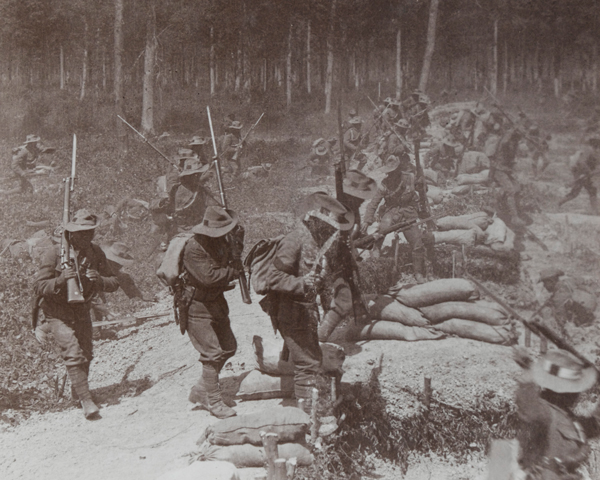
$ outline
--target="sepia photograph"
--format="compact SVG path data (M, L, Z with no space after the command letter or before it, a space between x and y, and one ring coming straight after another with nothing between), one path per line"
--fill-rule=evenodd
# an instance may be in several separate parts
M591 0L0 0L0 478L7 480L600 480L600 330L597 297L600 293L600 1Z

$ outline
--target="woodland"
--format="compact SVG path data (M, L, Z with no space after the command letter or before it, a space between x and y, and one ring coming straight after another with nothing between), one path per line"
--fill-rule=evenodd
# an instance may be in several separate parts
M235 101L239 106L261 103L276 111L305 110L330 113L338 91L354 98L394 96L400 99L417 88L441 100L461 92L482 92L485 87L495 94L532 92L545 97L565 98L597 93L598 85L598 0L168 0L1 0L0 5L0 93L4 107L0 120L0 134L11 136L24 133L55 134L66 129L117 130L121 136L123 127L114 114L124 115L147 133L159 133L203 114L199 106L211 100ZM24 101L30 110L19 123L14 118ZM62 111L43 119L61 107Z

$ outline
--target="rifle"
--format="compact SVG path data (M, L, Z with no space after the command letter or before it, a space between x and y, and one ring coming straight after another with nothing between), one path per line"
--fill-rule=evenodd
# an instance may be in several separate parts
M360 282L358 268L354 254L354 250L350 235L352 230L349 232L341 232L341 242L343 247L347 249L347 257L349 260L348 264L342 265L343 275L348 284L351 293L355 323L358 323L358 309L362 308L364 312L368 312L365 302L358 286ZM341 93L338 99L337 109L338 123L338 132L340 144L340 160L335 166L335 176L336 198L340 203L344 203L343 178L346 172L345 155L343 141L343 134L341 110ZM341 253L342 259L345 253Z
M424 174L419 155L420 147L420 139L418 138L414 140L414 151L417 180L415 182L415 189L419 195L419 208L420 214L425 216L427 220L426 223L429 228L435 228L435 224L431 218L431 212L427 196L427 187Z
M73 262L70 256L70 245L68 239L68 232L64 229L70 220L70 197L74 187L74 182L76 174L76 151L77 143L76 136L74 133L73 138L72 165L71 176L64 179L65 186L64 191L63 216L63 233L61 245L60 261L62 270L73 267L77 268L77 264ZM70 304L81 303L85 302L82 293L82 286L79 277L79 272L77 271L77 279L73 278L67 280L67 302Z
M376 235L384 236L396 231L400 232L412 227L414 225L420 225L427 222L431 222L446 215L447 214L438 214L424 219L414 220L409 222L405 222L392 225L382 230L376 234L370 234L362 237L354 241L354 246L358 248L364 248L368 247L375 238Z
M169 163L179 170L180 170L179 166L174 163L163 153L156 147L146 139L146 138L142 133L135 129L135 128L119 115L116 116L122 121L136 133L144 140L144 142L157 152L157 153Z
M207 112L211 134L214 153L213 162L215 167L222 206L227 209L227 204L225 194L225 190L223 185L216 143L209 106L207 106ZM242 300L245 304L251 304L252 302L245 273L242 266L242 269L239 274L239 283ZM242 233L238 237L243 247L243 228L239 227L237 231ZM230 245L235 248L235 239L230 237ZM238 252L241 258L241 252L241 251L233 253L237 256Z
M522 322L525 327L538 336L543 336L556 345L560 349L564 350L572 354L587 366L592 366L596 371L597 369L595 365L576 350L576 349L547 326L542 324L534 319L545 306L547 305L548 301L543 304L533 315L530 320L526 319L517 312L498 296L493 293L480 282L467 273L463 275L476 285L480 290L491 298L508 312L512 316L516 319Z
M528 237L540 246L544 251L548 251L549 250L546 244L538 237L528 228L524 226L524 230Z
M411 149L410 145L402 136L397 133L393 127L383 115L381 115L381 117L384 121L393 134L395 134L400 141L410 153L414 153ZM376 105L370 97L367 97L372 104L376 107L378 107Z
M235 163L237 160L245 142L247 138L252 131L258 124L264 115L264 111L258 119L246 133L239 143L233 156L232 159Z

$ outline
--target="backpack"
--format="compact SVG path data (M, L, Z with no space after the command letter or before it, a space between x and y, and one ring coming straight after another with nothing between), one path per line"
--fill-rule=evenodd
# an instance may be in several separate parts
M270 276L269 272L276 253L281 242L285 235L281 235L276 237L261 240L254 245L246 256L243 263L247 270L249 275L249 280L255 292L260 295L266 295L270 290Z
M164 285L173 289L177 284L181 274L183 271L182 266L184 249L189 239L193 237L193 233L185 232L187 233L181 233L172 238L159 267L155 273Z

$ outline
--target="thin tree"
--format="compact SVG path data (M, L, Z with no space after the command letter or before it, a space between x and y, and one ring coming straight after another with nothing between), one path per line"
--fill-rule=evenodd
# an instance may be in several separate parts
M123 44L123 0L115 0L114 40L114 98L116 115L122 116L123 112L123 77L122 66ZM124 126L120 120L116 118L117 134L120 139L125 135Z
M336 8L337 0L332 0L330 15L329 31L327 39L327 63L325 81L325 95L326 99L325 112L327 115L331 110L331 106L333 83L333 74L335 30L334 28L336 13Z
M436 32L436 27L439 4L439 0L430 0L429 18L427 34L427 40L423 63L421 73L419 84L419 89L424 92L426 89L428 81L435 44Z
M150 5L148 9L146 28L146 44L144 56L144 70L143 87L142 110L141 127L143 132L148 133L154 133L154 81L155 59L157 41L156 36L156 18L154 5Z

